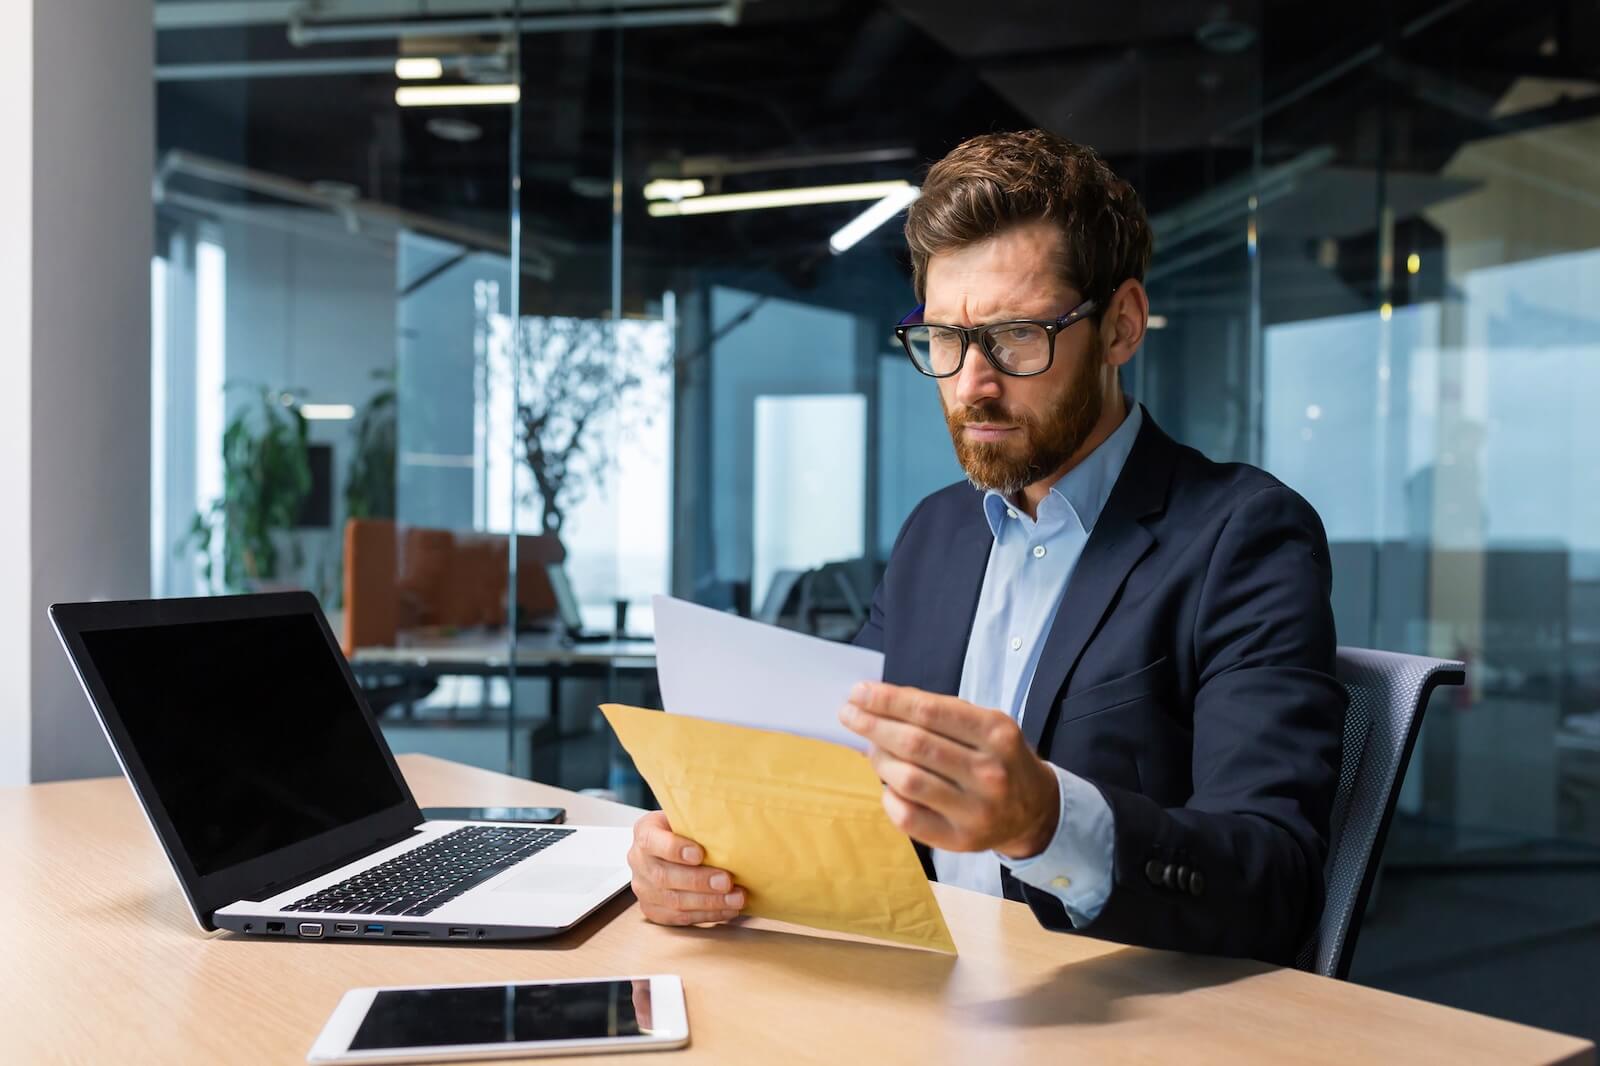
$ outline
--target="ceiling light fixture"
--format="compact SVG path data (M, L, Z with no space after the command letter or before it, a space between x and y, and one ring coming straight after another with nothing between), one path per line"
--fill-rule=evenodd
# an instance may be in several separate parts
M678 201L691 197L703 196L705 189L705 182L699 179L662 179L650 180L643 188L643 194L646 199L652 201Z
M326 404L304 403L298 408L302 417L309 421L347 421L353 419L356 414L356 408L349 404Z
M912 186L905 180L888 181L792 188L696 197L677 202L653 202L647 208L652 217L684 216L737 211L870 200L878 200Z
M395 102L402 107L426 107L513 104L520 100L520 89L517 84L475 84L424 86L400 86L395 89Z
M842 227L829 238L829 246L834 255L841 254L854 246L909 206L920 196L920 187L908 185L886 195Z
M444 65L440 59L432 57L405 57L396 59L394 69L396 76L403 80L430 80L442 78Z

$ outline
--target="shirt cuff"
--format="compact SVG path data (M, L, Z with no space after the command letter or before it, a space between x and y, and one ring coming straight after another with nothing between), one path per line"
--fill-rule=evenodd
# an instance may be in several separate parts
M1019 881L1054 895L1061 901L1074 927L1083 927L1097 918L1111 892L1114 855L1114 815L1099 790L1082 778L1051 763L1058 782L1059 812L1055 835L1044 850L1031 858L1018 860L995 854Z

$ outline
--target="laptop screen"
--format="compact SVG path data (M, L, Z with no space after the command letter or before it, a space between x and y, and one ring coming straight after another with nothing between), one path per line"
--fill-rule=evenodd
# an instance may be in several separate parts
M561 564L546 564L546 573L557 605L558 613L564 626L570 631L575 633L582 630L582 618L581 611L564 568Z
M204 876L300 842L402 803L405 799L315 618L305 614L84 631L80 637L198 875Z

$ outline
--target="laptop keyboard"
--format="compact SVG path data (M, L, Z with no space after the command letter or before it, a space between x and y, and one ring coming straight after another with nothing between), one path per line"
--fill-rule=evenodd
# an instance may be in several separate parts
M285 906L282 911L422 916L575 832L569 828L490 826L466 826Z

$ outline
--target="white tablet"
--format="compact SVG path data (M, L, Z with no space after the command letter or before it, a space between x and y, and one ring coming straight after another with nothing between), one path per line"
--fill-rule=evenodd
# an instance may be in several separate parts
M689 1037L681 980L672 974L631 977L482 984L357 988L346 993L306 1057L310 1063L404 1063L668 1049L685 1046Z

